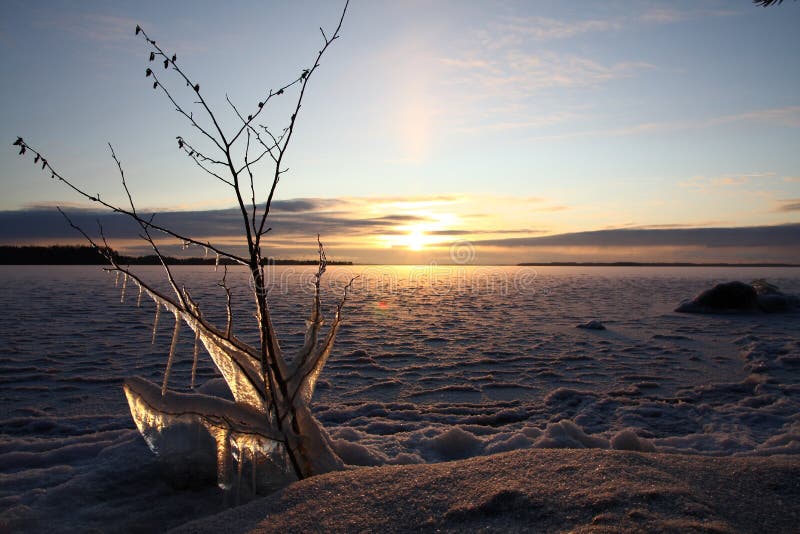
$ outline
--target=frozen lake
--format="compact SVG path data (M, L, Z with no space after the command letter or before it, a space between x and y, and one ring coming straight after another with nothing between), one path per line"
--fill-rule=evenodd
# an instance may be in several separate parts
M626 446L625 428L661 452L721 455L762 455L800 452L800 315L689 315L672 312L679 302L720 281L765 279L789 293L800 293L800 268L530 267L330 267L323 284L327 312L338 301L342 286L354 274L360 275L345 309L346 322L315 394L314 412L335 439L337 451L347 463L364 465L433 462L530 447ZM146 298L137 309L135 286L129 287L123 304L113 278L98 267L0 266L0 341L0 524L45 529L44 518L57 518L64 527L94 527L124 515L128 530L173 524L222 507L216 488L178 491L158 479L158 467L133 426L120 385L126 376L137 375L161 383L172 331L172 318L163 313L155 344L151 345L154 304ZM314 267L271 267L271 308L284 351L290 355L302 342ZM221 326L225 322L224 294L217 284L223 272L205 267L174 267L176 276L199 301L205 315ZM245 341L256 342L245 270L232 267L227 279L234 288L234 332ZM189 389L193 335L186 329L171 376L170 388ZM218 376L208 357L201 357L197 383L210 382ZM608 330L598 331L575 328L588 320L600 320ZM161 280L160 267L138 267L148 280Z

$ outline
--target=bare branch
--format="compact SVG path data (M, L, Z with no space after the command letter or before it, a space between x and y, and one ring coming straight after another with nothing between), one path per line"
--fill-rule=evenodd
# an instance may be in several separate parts
M76 186L53 168L51 164L44 158L40 152L29 145L19 137L19 146L28 150L36 154L36 160L41 161L42 169L50 172L51 178L59 180L81 196L91 201L101 205L113 212L123 214L129 216L137 222L145 225L149 228L163 233L192 244L205 247L224 257L228 258L242 264L248 265L248 261L239 256L219 248L206 241L201 241L178 233L170 229L154 223L153 220L155 214L151 214L147 219L132 211L112 204L102 200L98 195L92 195L84 191Z
M322 56L332 42L337 39L347 10L349 5L349 0L347 0L336 28L332 35L331 39L325 39L325 44L319 52L312 67L303 71L301 78L302 82L300 92L296 104L294 112L291 117L287 135L282 148L279 149L279 155L277 159L273 181L264 210L258 230L256 231L257 239L263 232L270 209L275 190L279 181L280 173L280 166L282 159L291 140L294 130L294 126L301 107L306 88L311 77L320 64L319 62Z
M156 41L149 38L143 29L140 29L142 36L154 49L156 54L164 58L166 66L171 64L173 69L181 76L187 85L193 88L198 98L200 103L206 111L209 117L212 121L220 137L222 144L226 147L230 146L214 114L209 107L200 92L200 87L198 83L190 81L188 77L184 72L177 64L175 54L170 59L156 43ZM192 117L184 112L168 92L156 78L156 82L164 91L178 110L215 142L220 149L224 150L218 141L212 136L199 127ZM151 53L151 58L153 57L153 53Z
M160 87L161 89L176 109L176 111L188 119L191 125L194 127L210 140L223 152L226 150L223 147L224 139L222 143L204 128L196 122L192 114L185 111L178 103L169 91L149 67L146 71L146 77L152 76L154 79L154 83L153 88L155 89Z
M155 253L164 269L170 284L178 297L182 304L185 304L182 293L178 288L176 281L164 257L161 253L158 247L152 238L147 225L141 221L137 214L134 202L126 181L123 168L120 161L115 153L112 144L108 143L109 148L111 152L112 157L116 164L118 169L123 187L129 200L130 207L135 219L143 230L144 234L144 240L148 242ZM99 227L105 243L105 237L102 233L102 226Z

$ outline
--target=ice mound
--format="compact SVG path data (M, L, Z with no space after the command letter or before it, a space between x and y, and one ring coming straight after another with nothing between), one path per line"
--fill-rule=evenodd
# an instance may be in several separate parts
M762 280L756 280L748 284L737 281L722 283L702 292L693 299L684 301L674 311L686 313L743 313L763 311L767 313L788 312L800 308L800 297L783 293L774 285Z
M249 463L249 478L254 489L270 489L278 480L287 481L294 479L284 460L283 439L270 428L263 414L247 406L209 395L177 393L169 390L162 395L161 387L140 377L132 377L125 380L124 389L135 424L149 447L169 469L168 475L180 485L190 485L186 481L204 481L212 478L215 470L218 484L222 489L230 489L234 484L233 459L237 460L239 478L241 479L244 463Z
M577 324L576 328L586 329L593 330L606 330L606 328L600 321L592 320L585 323Z

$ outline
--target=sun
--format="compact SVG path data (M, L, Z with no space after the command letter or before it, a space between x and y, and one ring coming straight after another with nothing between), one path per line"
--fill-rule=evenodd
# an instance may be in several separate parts
M451 213L437 213L430 210L415 209L415 210L406 209L401 211L401 215L416 220L412 223L395 226L392 232L379 237L381 244L388 248L403 248L413 252L420 252L441 246L441 234L459 223L457 217Z
M406 243L409 249L413 251L422 251L426 243L426 236L423 230L419 229L412 229L406 237Z

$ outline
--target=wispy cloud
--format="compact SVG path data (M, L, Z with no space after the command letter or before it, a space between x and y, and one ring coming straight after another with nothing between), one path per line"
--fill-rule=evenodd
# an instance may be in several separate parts
M562 90L590 92L613 81L636 77L658 68L652 62L642 60L636 49L625 50L616 58L587 47L576 48L564 47L561 41L585 34L616 31L635 26L667 23L698 15L667 9L662 9L602 18L571 19L536 16L501 16L487 21L484 27L469 34L455 52L436 58L437 65L431 67L447 95L460 95L442 104L451 120L462 122L456 130L467 132L520 129L540 130L560 124L576 122L592 117L586 113L591 107L591 99L584 94L570 105L564 105ZM560 112L552 113L538 96L558 98Z
M694 228L636 229L630 228L570 233L539 237L496 239L477 241L476 245L511 247L639 247L687 246L706 247L790 247L800 250L800 224L785 224L783 225L724 228Z
M800 211L800 198L793 198L779 201L779 203L775 210L775 211L780 212L795 212Z
M728 187L741 186L766 179L775 178L777 175L773 172L753 172L749 173L727 174L716 176L696 176L684 181L678 182L678 186L694 189L714 189L722 187Z
M505 17L491 26L491 31L485 30L478 34L483 44L491 48L497 48L503 46L518 45L528 40L543 41L557 39L564 39L591 32L616 30L622 28L625 20L621 18L570 20L559 19L537 16L528 17Z
M575 131L549 135L540 135L533 138L535 140L564 140L587 137L624 136L708 128L739 123L760 123L785 127L800 127L800 106L785 106L787 107L764 109L697 119L670 121L645 122L614 128Z
M36 19L38 25L67 32L81 38L102 43L114 43L133 39L134 35L133 31L139 21L131 18L91 13L72 13L68 14L61 12L58 18L47 15Z
M438 62L445 72L443 79L446 93L450 95L462 95L444 103L448 116L457 125L454 129L464 132L473 132L529 129L536 130L581 120L587 118L587 103L576 104L554 112L544 112L531 104L531 99L540 93L552 90L595 88L614 80L632 77L641 72L655 68L650 63L636 61L625 61L607 63L575 54L543 50L532 53L521 49L511 48L480 57L464 58L439 58ZM477 54L487 54L484 49Z
M529 40L539 41L563 40L590 33L618 31L642 26L678 23L685 20L709 17L729 16L735 13L729 10L681 9L671 7L660 6L646 8L642 11L605 17L567 19L537 16L503 16L478 34L482 44L490 48L498 48L506 46L520 45Z
M441 65L453 70L448 77L453 84L467 85L481 93L484 97L497 96L529 96L534 92L547 88L582 87L595 85L618 78L629 77L640 71L654 68L653 65L643 62L630 61L607 64L582 56L548 51L541 51L534 54L514 49L488 59L476 60L462 60L451 58L440 58Z

